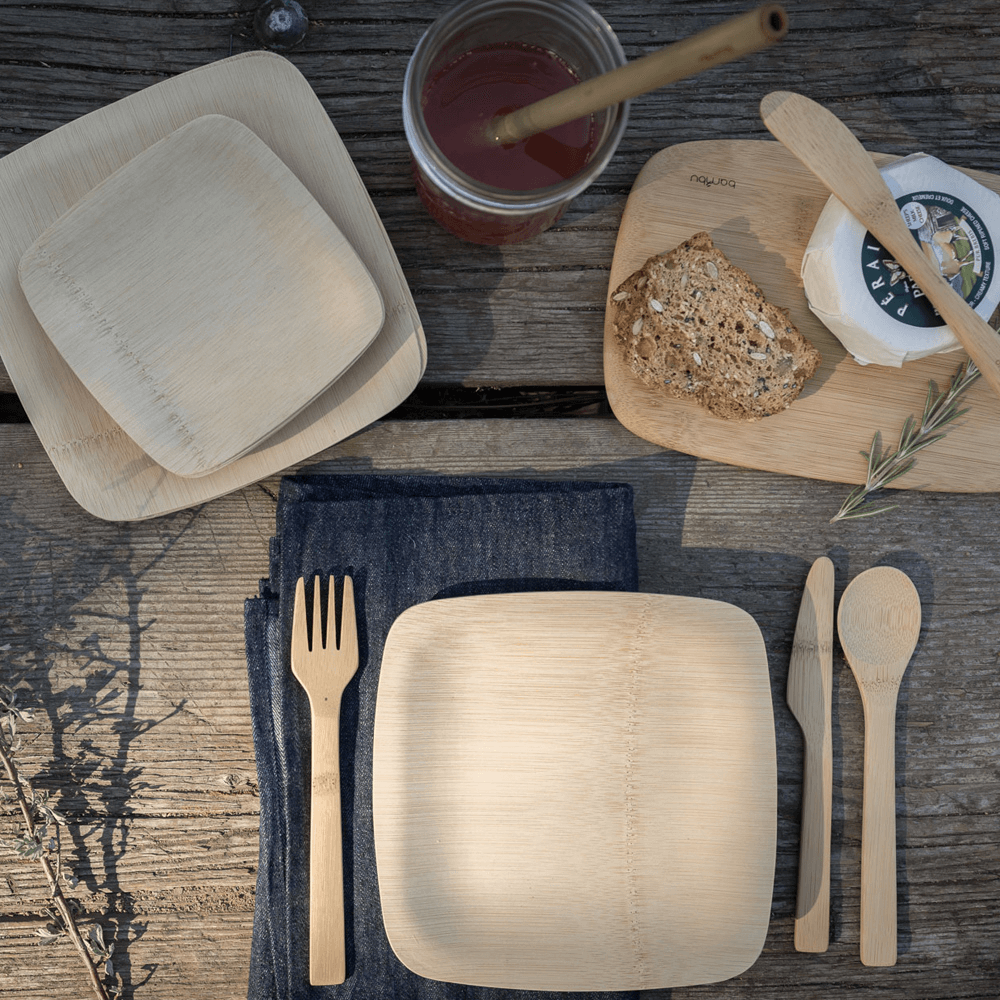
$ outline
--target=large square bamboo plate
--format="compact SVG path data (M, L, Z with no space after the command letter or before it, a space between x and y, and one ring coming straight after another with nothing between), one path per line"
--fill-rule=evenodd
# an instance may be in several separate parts
M668 988L719 981L743 973L760 955L768 926L776 847L776 762L772 707L765 650L759 629L747 613L721 602L663 595L578 592L478 596L439 600L409 608L393 624L384 649L375 714L373 777L374 835L381 905L389 942L403 964L424 977L478 986L565 991Z
M110 520L142 519L199 504L290 467L370 424L407 397L420 379L426 363L426 346L419 318L389 239L349 155L318 98L291 62L271 52L241 54L173 77L65 125L0 159L0 355L38 436L72 496L91 513ZM361 258L382 295L386 318L379 335L342 377L261 444L217 472L197 478L175 476L156 463L132 441L86 389L41 328L18 283L17 268L21 255L48 226L119 167L187 122L206 114L221 114L243 123L269 146L306 186Z
M244 124L221 115L205 115L188 123L137 155L91 191L41 234L21 258L18 277L28 302L55 347L111 418L156 462L176 475L205 476L245 453L319 395L358 358L381 328L384 312L380 294L354 249L294 173Z
M945 387L966 355L959 351L908 362L900 368L858 364L808 308L800 276L801 259L829 193L820 181L776 141L720 140L678 144L654 154L637 176L625 207L611 269L604 338L604 374L609 399L617 419L632 432L655 443L700 457L740 466L845 483L864 483L868 466L859 452L869 450L874 433L880 430L887 444L895 442L907 416L922 413L930 379ZM788 410L760 421L743 423L719 419L692 401L665 396L640 382L627 367L614 340L610 292L652 255L669 250L700 230L709 231L715 243L733 263L747 271L773 304L789 310L794 324L823 354L820 368ZM947 441L922 451L914 468L892 487L963 492L1000 491L1000 400L981 379L964 398L970 412L948 431ZM965 170L974 180L1000 193L1000 176ZM872 154L879 167L895 158L884 154Z

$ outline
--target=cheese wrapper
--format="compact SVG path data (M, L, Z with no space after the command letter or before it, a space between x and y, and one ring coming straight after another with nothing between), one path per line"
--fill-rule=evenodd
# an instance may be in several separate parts
M835 196L831 196L819 217L801 264L801 273L809 307L836 336L859 363L899 367L904 362L961 347L948 326L944 324L930 302L881 245ZM1000 302L1000 280L996 279L994 236L1000 237L1000 197L961 172L926 154L916 153L882 168L880 172L898 204L905 222L951 284L988 321Z

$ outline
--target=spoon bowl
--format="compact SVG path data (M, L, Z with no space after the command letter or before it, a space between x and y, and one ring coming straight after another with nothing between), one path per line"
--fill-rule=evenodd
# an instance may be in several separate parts
M900 682L915 648L921 624L919 595L909 577L893 567L881 566L867 570L854 579L845 590L839 606L838 627L840 641L852 669L860 685L891 681Z
M894 966L897 952L895 785L895 717L898 688L918 640L921 623L920 598L910 578L896 568L881 566L863 572L846 587L838 611L838 630L841 646L858 684L864 709L865 739L861 877L860 947L862 964L872 966Z

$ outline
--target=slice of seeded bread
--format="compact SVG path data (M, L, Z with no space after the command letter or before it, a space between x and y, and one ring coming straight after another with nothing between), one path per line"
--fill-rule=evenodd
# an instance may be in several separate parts
M745 272L733 265L714 245L708 233L698 233L670 252L652 257L612 292L615 334L629 366L644 383L660 387L668 395L693 399L721 418L752 421L787 409L820 363L820 354L791 324L787 312L766 302L760 289Z

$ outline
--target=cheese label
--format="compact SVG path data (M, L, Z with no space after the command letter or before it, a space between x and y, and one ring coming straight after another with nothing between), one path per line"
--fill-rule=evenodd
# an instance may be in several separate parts
M995 272L993 241L982 219L963 200L939 191L925 190L908 193L896 199L903 219L926 255L934 262L950 285L974 307L986 296ZM861 267L869 293L881 310L897 321L912 327L940 327L945 323L926 296L872 234L867 232L861 246Z

